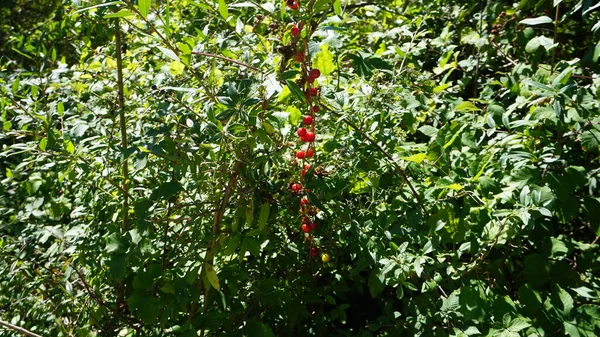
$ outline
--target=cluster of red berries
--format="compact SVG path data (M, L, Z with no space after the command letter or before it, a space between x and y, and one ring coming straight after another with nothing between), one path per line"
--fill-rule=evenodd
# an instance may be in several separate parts
M302 23L298 24L294 23L289 32L303 47L298 48L295 54L295 60L299 63L302 70L302 80L296 82L303 87L305 97L308 104L308 112L302 119L302 125L297 129L296 133L302 143L308 143L305 147L296 151L294 162L298 161L301 165L300 174L300 181L292 183L290 187L293 194L301 196L300 201L301 225L300 229L305 235L306 242L310 244L310 252L311 256L315 257L319 255L319 249L315 244L312 235L317 229L316 216L318 212L318 208L310 203L308 196L309 190L304 188L302 184L306 175L312 169L312 164L307 161L314 157L316 151L314 145L316 138L315 127L316 115L319 111L319 106L314 103L315 97L319 95L319 91L315 86L315 82L321 75L320 69L310 67L306 52L307 48L306 41L302 42L300 38L301 31L303 27L307 27ZM286 4L290 9L295 10L299 8L298 0L285 0ZM307 30L306 35L311 35Z
M318 105L314 105L309 109L309 113L302 118L302 126L297 129L296 133L302 143L308 143L305 149L296 150L295 158L301 161L300 177L303 179L313 165L305 161L314 156L315 152L314 147L314 142L316 138L315 127L314 123L316 119L316 114L319 110ZM303 196L300 200L300 212L304 215L301 220L301 228L302 232L309 234L315 231L318 227L314 217L317 211L316 207L312 206L307 196ZM321 74L318 69L311 69L306 76L309 89L313 89L312 84ZM294 193L309 192L308 190L304 189L300 183L295 183L290 187ZM310 251L312 256L319 256L319 250L316 246L312 246ZM312 244L312 240L308 237L308 241ZM304 56L300 59L304 60Z
M293 10L297 10L299 8L299 4L297 0L286 0L286 4L289 8Z

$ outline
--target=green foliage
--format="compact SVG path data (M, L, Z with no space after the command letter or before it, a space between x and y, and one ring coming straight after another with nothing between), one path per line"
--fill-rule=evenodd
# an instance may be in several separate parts
M315 1L313 14L287 9L284 1L247 2L243 1L140 0L136 2L12 2L0 11L12 19L1 22L2 56L0 63L0 179L0 319L48 336L600 336L599 238L600 234L600 78L600 8L591 1L380 1L373 5L358 1ZM309 202L317 208L318 227L311 243L332 258L328 264L314 256L300 227L299 199L287 186L299 180L296 131L308 107L317 99L315 158L303 181ZM308 62L321 70L317 98L306 95L289 27L303 19L313 22L301 31ZM124 110L121 116L117 71L123 65ZM19 9L48 8L38 15L18 17ZM120 29L122 61L117 60L116 31ZM0 336L12 336L14 332L0 329Z

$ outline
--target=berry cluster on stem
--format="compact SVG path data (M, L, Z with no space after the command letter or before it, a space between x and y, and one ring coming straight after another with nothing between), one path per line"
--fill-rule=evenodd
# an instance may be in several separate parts
M308 195L310 191L302 186L306 183L306 176L313 166L314 161L314 157L316 153L315 142L317 138L316 128L317 114L319 112L318 99L320 92L317 86L317 80L321 75L321 70L314 68L310 65L310 59L307 54L308 48L307 39L311 36L307 31L304 37L300 36L302 28L306 26L300 21L300 24L293 24L289 32L292 35L299 46L295 55L295 61L298 62L301 70L301 77L297 82L301 85L307 104L303 107L305 114L296 133L300 141L300 148L296 150L295 155L296 162L300 164L300 170L298 182L292 183L291 188L293 194L300 196L300 213L302 214L300 228L305 235L305 239L310 245L310 255L314 257L319 256L319 249L315 244L313 236L318 227L316 215L318 211L317 207L311 205ZM285 0L287 6L294 11L299 10L299 0Z

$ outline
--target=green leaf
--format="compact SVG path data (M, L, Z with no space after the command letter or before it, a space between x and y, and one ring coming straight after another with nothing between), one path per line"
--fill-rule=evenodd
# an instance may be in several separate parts
M80 124L75 125L71 131L71 132L74 137L82 137L89 127L89 125L85 123L78 123Z
M417 153L419 154L415 154L408 157L402 157L401 159L408 161L414 162L418 164L419 164L428 157L426 153Z
M595 293L593 290L584 286L580 286L582 287L572 288L570 289L574 291L579 295L582 296L582 297L591 299L596 298Z
M592 60L595 64L600 58L600 42L598 42L595 47L594 50L592 57Z
M226 3L225 0L219 0L218 6L218 10L223 19L227 20L229 16L228 8Z
M246 236L243 241L242 244L240 252L243 254L247 251L251 253L251 254L255 256L259 256L260 254L260 246L256 240L248 236Z
M297 108L294 106L288 106L285 110L289 112L289 121L291 125L296 125L299 123L302 116L302 112Z
M551 240L552 250L551 248L552 257L557 258L557 257L561 258L566 256L568 252L568 248L566 246L564 242L556 238L552 237Z
M464 129L467 125L465 124L458 130L457 130L451 138L451 139L446 142L443 147L443 149L445 149L451 146L457 138L458 136Z
M162 54L166 57L178 62L181 62L180 58L179 58L175 52L170 49L159 46L156 47L162 52Z
M524 318L518 317L511 321L508 327L509 330L514 332L518 332L531 326L530 322L529 324Z
M368 282L370 293L373 298L375 298L383 291L385 287L384 280L384 276L381 272L381 271L377 269L373 269L368 280Z
M539 49L539 47L543 47L547 50L550 50L556 46L557 44L554 43L553 39L548 38L544 36L538 36L533 38L529 41L525 47L525 51L529 53L533 53Z
M521 220L526 227L529 223L530 218L531 220L531 216L528 210L529 209L523 208L518 210L517 210L516 214Z
M356 73L360 76L366 78L370 78L372 74L373 73L371 68L367 61L359 54L348 54L348 58L349 56L353 61L353 67Z
M556 286L558 290L558 295L560 300L561 306L559 306L562 312L564 318L568 317L572 309L573 309L574 303L573 299L569 293L558 285L556 285Z
M125 17L133 16L134 14L134 13L130 11L125 9L122 9L118 12L105 15L104 14L104 19L118 18Z
M258 225L258 226L262 231L265 227L270 213L270 205L267 201L261 205L259 216Z
M62 117L64 114L64 106L63 102L58 102L57 105L57 112L60 117Z
M563 326L566 334L571 337L580 337L579 328L578 330L577 325L567 321L563 321Z
M179 192L183 190L183 188L181 184L177 182L165 182L160 185L152 192L151 196L151 200L155 200L162 199L166 200L177 194Z
M444 298L440 310L444 312L453 312L457 311L460 307L459 296L459 292L455 291L454 292L450 294L447 298Z
M113 233L105 238L106 243L105 247L105 251L109 253L115 253L124 252L125 250L125 244L122 242L120 234L116 233Z
M531 25L535 25L551 23L554 21L549 17L547 16L541 16L541 17L525 19L519 22L520 24Z
M531 288L528 284L525 284L519 288L518 293L518 300L524 314L526 314L530 316L535 314L539 312L542 308L542 299L539 293Z
M597 151L600 146L600 131L593 129L592 130L588 130L583 132L580 137L581 145L584 151Z
M293 79L297 77L297 75L301 74L301 72L297 70L289 70L282 73L279 75L279 79L284 80Z
M219 280L217 273L213 266L209 264L205 264L205 268L206 276L211 286L218 291L220 291L220 287Z
M39 146L42 151L46 151L47 143L47 138L45 137L41 139L39 143Z
M455 111L480 111L481 109L476 107L474 104L468 101L463 101L455 107Z
M141 170L145 168L147 163L148 158L148 154L147 153L139 152L136 156L135 161L134 159L133 165L136 170Z
M320 51L315 55L313 63L314 67L320 70L322 76L327 76L331 74L335 70L335 66L333 56L329 51L329 47L327 44L323 43L320 48Z
M159 315L159 308L161 307L157 298L152 295L136 291L128 300L128 304L130 309L135 312L138 317L146 324L151 325L158 321Z
M300 88L294 81L290 80L286 80L285 82L287 86L294 96L298 99L303 103L305 102L305 97L301 89Z
M151 5L151 0L138 0L138 5L140 13L141 14L143 18L147 18Z
M341 12L342 13L340 0L335 0L333 4L333 8L336 15L341 16Z
M70 153L70 154L74 154L75 150L74 144L70 140L66 140L64 144L65 146L66 151Z
M455 191L459 191L463 189L463 186L457 183L454 183L449 185L443 186L444 188L451 189Z
M439 130L436 128L432 126L426 125L422 125L424 126L419 127L418 131L422 132L422 133L431 138L435 138Z
M113 280L118 281L124 279L127 273L126 263L127 259L127 254L115 254L111 255L110 259L107 265L109 269L109 275Z
M566 83L571 76L575 69L572 67L567 67L555 78L552 83L554 87L560 84L566 84Z

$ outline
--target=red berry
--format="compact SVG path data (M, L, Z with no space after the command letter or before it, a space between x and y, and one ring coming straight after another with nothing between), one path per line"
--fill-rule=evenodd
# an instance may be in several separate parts
M318 92L317 88L311 87L310 90L310 95L313 96L317 96Z
M319 69L314 68L310 70L309 75L310 78L315 79L319 78L321 74Z
M305 58L305 55L303 51L299 51L295 54L295 58L297 62L304 62Z
M305 216L301 219L301 223L303 224L307 224L310 223L310 218L306 216Z
M297 130L297 135L300 137L305 137L307 134L307 130L304 128L302 127Z
M312 157L314 153L313 149L308 149L305 154L306 158L310 158Z
M296 191L296 192L301 190L302 189L302 185L297 183L293 183L291 187L292 191Z
M315 247L312 247L310 252L311 254L311 256L315 257L319 255L319 249Z
M299 35L300 31L298 27L296 25L293 25L292 29L291 27L291 34L295 36Z
M317 112L319 111L319 107L315 105L314 107L313 105L312 111L316 113Z
M302 231L306 233L310 233L311 229L309 225L307 224L303 224L301 227Z
M315 133L311 131L306 134L306 138L308 142L312 142L314 141L316 137Z
M317 224L315 222L311 222L310 224L309 222L309 226L312 231L316 230L317 228Z
M307 164L303 167L305 168L301 171L301 175L303 178L311 167L311 164Z
M306 135L301 137L300 136L300 140L303 142L308 142L308 139Z
M302 159L304 158L306 154L304 150L299 150L298 152L297 150L296 157L298 159Z
M297 10L299 6L297 2L294 1L292 5L290 5L290 8L293 10Z
M313 122L313 117L311 116L305 116L303 119L303 123L306 125L311 125Z
M309 203L309 201L307 197L306 196L304 197L300 200L300 205L303 206L308 205Z

